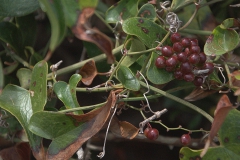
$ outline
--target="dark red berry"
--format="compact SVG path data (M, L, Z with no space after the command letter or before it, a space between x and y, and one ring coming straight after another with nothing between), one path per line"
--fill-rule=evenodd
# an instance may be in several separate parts
M199 54L200 52L200 47L195 45L196 46L191 46L189 49L191 53L195 53Z
M198 44L198 40L196 39L190 39L191 45L192 46L197 46Z
M181 62L180 69L183 73L184 74L192 72L193 66L188 62L183 62L182 64Z
M189 145L191 142L191 136L188 134L183 134L181 137L181 142L185 147L185 145Z
M199 64L201 64L205 63L207 58L204 52L200 52L202 53L199 53L200 61L199 59Z
M147 127L144 131L144 134L147 138L147 135L151 128Z
M158 51L161 51L162 49L162 47L156 47L157 52Z
M156 140L158 138L159 134L158 130L154 128L150 128L150 130L148 132L146 137L151 140Z
M208 75L209 74L211 74L214 70L214 66L212 62L206 62L203 67L203 69L209 69Z
M172 43L179 42L181 39L181 35L178 33L173 33L170 38L170 39Z
M200 58L199 54L195 53L191 54L188 58L188 59L191 64L195 64L199 63L200 59Z
M162 55L166 57L168 57L172 56L174 52L173 53L172 47L168 46L163 46L162 49Z
M166 64L166 60L164 56L160 56L156 58L158 59L155 60L155 66L158 68L165 68Z
M166 60L166 66L169 67L175 67L177 65L178 61L177 56L174 55L170 57Z
M175 71L176 68L174 67L166 67L166 69L165 67L166 71L171 72Z
M189 56L191 54L189 48L185 48L184 52L188 55L186 56Z
M177 54L178 61L182 62L186 62L187 60L187 53L185 52L179 52L181 53Z
M184 48L185 47L186 48L191 46L191 42L189 38L183 38L182 37L181 42Z
M195 77L194 81L193 82L194 85L197 86L201 86L203 83L203 78L201 77Z
M184 75L183 78L184 80L188 82L192 82L194 80L195 76L193 73L188 73Z
M184 48L181 42L175 42L173 45L172 49L174 49L172 50L178 53L182 52L182 51Z
M180 80L183 79L183 74L180 69L178 69L174 72L174 76L175 78Z

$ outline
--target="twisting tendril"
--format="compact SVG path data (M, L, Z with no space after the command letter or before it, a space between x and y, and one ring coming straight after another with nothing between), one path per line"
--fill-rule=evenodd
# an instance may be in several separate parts
M166 22L169 26L169 31L173 33L175 33L179 30L177 29L181 26L181 22L183 21L180 21L177 15L173 12L169 12L168 14L167 12L166 18Z

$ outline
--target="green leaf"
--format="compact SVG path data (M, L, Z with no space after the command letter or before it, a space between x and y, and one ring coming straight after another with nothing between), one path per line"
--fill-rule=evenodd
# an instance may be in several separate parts
M171 10L174 11L178 10L178 9L182 8L182 7L192 3L196 1L194 0L180 0L182 1L178 0L173 0L171 4Z
M57 46L61 43L65 35L66 29L64 12L63 7L62 0L53 1L45 0L39 0L43 9L47 14L50 21L51 27L51 34L50 45L49 47L51 51L54 51Z
M77 20L77 12L79 9L79 7L77 1L73 0L62 0L62 4L65 18L66 24L69 28L70 27L74 26ZM79 3L81 2L83 1L79 1Z
M138 12L138 16L144 18L146 18L150 20L154 21L156 17L156 10L152 4L146 3L148 4L144 4L140 9Z
M137 17L132 17L134 18L130 18L124 21L122 27L125 33L137 36L148 48L152 48L157 46L159 44L156 42L160 42L163 39L167 32L166 31L166 30L161 27L157 24L148 19ZM170 42L168 41L168 39L166 43Z
M121 65L120 65L117 71L117 76L118 80L122 83L124 87L130 90L137 91L140 89L140 84L137 78L136 78L128 67Z
M91 7L92 8L96 8L97 4L98 4L98 0L89 0L85 1L87 0L83 1L81 0L77 3L79 3L80 9Z
M38 111L44 110L43 109L46 103L47 97L47 82L48 66L46 61L39 61L34 67L32 71L32 75L30 84L30 88L29 89L32 95L31 97L32 105L32 109L34 113Z
M240 113L237 109L232 109L228 114L218 133L219 135L220 146L214 147L210 147L205 155L202 159L203 160L207 160L220 159L224 160L228 159L235 160L239 160L240 158L240 147L239 149L240 141L240 137L239 139L240 132L240 128L239 123L235 123L240 121ZM185 160L194 159L199 156L202 150L193 150L187 147L183 147L180 151L180 158L181 160Z
M33 46L35 42L37 29L37 25L36 23L35 16L34 14L30 14L26 16L17 17L16 19L16 23L22 35L22 44L24 47L27 46Z
M120 21L124 21L129 18L137 15L138 9L138 1L134 0L122 0L112 6L107 10L105 20L106 18L106 22L111 23L115 23Z
M26 15L30 13L31 13L39 8L39 4L38 0L28 0L26 3L26 0L2 0L0 4L0 16L9 17L17 17Z
M169 72L162 68L162 69L157 68L155 65L155 61L158 56L159 55L154 52L153 52L150 59L150 66L147 71L147 76L148 80L155 84L164 84L174 79L173 73L171 72Z
M26 89L28 89L30 85L31 78L32 72L30 69L24 68L20 68L17 72L17 74L16 74L19 80L20 84L20 86Z
M223 29L219 26L213 30L213 31L212 35L210 35L206 42L204 46L204 51L206 55L221 55L227 52L231 51L236 48L239 43L239 37L238 33L234 30L229 28L230 29Z
M240 25L240 23L237 19L233 18L229 18L225 20L220 24L220 27L223 29L227 29L231 27L239 27Z
M41 142L41 138L35 135L31 132L28 129L28 127L29 121L33 113L31 101L30 92L27 90L26 90L23 88L13 85L7 85L3 90L2 94L0 96L0 107L6 110L16 117L24 129L28 137L31 148L36 152L38 152Z
M143 43L138 39L133 37L131 41L131 46L128 52L135 52L142 51L146 50L146 49ZM121 64L127 67L131 66L141 55L139 54L137 55L127 55L124 59Z
M20 31L13 23L7 22L0 22L0 40L4 42L9 44L13 49L15 52L19 53L23 53L22 36L21 32Z
M76 87L78 83L81 79L82 78L81 75L77 74L73 74L75 75L72 75L69 81L69 84L66 84L68 83L62 81L55 83L53 87L54 91L59 99L63 102L67 109L73 108L80 107L80 106L77 100L76 93ZM81 114L84 112L80 111L73 112L77 114Z

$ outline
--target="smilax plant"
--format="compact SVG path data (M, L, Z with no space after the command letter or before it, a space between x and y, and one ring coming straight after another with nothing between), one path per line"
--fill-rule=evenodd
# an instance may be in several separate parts
M24 160L31 159L31 155L40 160L63 159L89 159L90 147L95 138L104 134L104 141L99 154L94 156L95 160L110 154L106 148L109 133L117 138L146 141L154 143L177 147L181 147L178 156L181 160L198 159L210 160L215 159L227 159L236 160L240 159L240 131L239 127L240 115L238 108L240 91L239 20L239 5L236 0L225 1L219 0L175 0L169 1L153 0L149 1L141 0L112 0L108 1L88 0L18 0L5 1L0 2L0 128L0 138L6 145L1 144L0 159L15 159ZM66 53L62 47L67 43L71 52L76 45L82 49L81 55L75 55L81 60L65 65L71 55ZM98 94L101 100L95 99L93 95ZM169 127L173 121L178 127ZM166 137L170 131L176 135ZM89 100L87 104L82 105L83 100ZM179 116L187 122L179 121ZM45 37L43 30L47 33Z

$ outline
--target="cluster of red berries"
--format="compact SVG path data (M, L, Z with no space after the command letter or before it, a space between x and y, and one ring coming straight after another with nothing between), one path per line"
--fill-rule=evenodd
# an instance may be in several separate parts
M179 33L173 33L170 38L170 39L173 44L172 46L168 46L156 47L156 50L161 51L161 55L156 58L155 64L157 68L164 68L169 72L174 72L174 77L181 80L183 79L188 82L193 82L195 86L201 86L203 83L203 77L212 73L214 69L214 65L210 62L206 62L207 57L206 56L204 52L201 52L201 50L198 44L198 40L196 39L184 38L183 39ZM207 73L204 73L204 75L195 75L193 71L196 70L207 70L205 69L209 69Z

